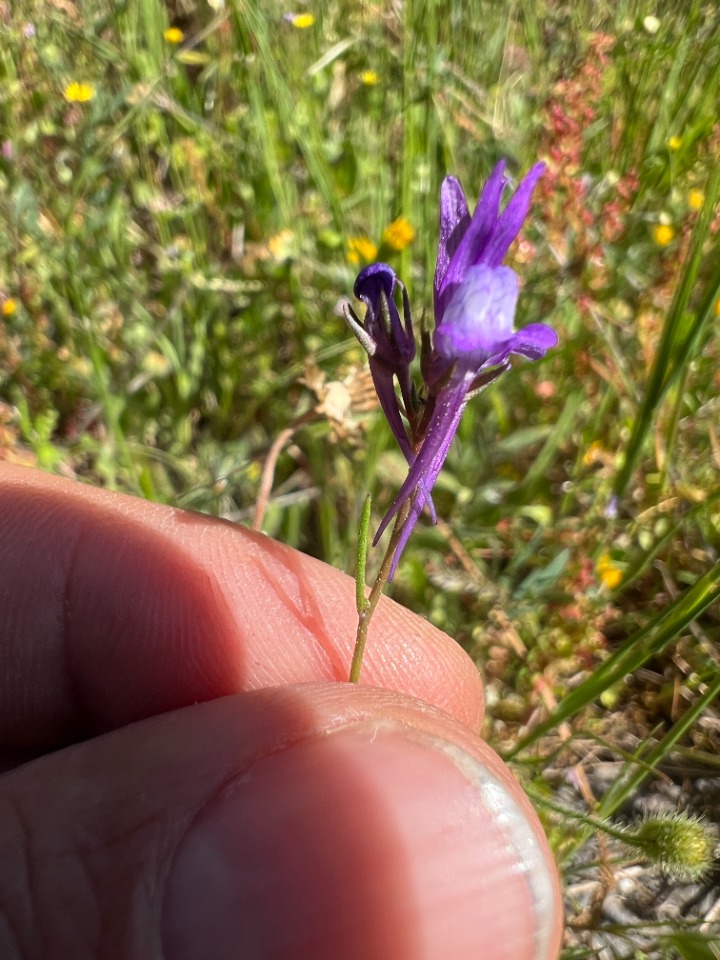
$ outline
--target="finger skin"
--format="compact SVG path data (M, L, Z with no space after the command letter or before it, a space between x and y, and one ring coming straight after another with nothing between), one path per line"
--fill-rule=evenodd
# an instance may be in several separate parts
M347 678L356 624L353 581L341 572L234 524L97 489L25 468L0 464L0 744L3 751L51 749L179 707L233 693L299 682ZM363 670L362 683L404 692L442 708L472 730L480 730L483 706L481 683L475 666L454 640L384 597L373 620Z
M9 960L136 960L267 956L279 960L445 960L546 960L557 955L560 930L558 881L538 822L526 798L495 755L463 726L430 705L379 689L324 682L236 695L155 717L33 761L0 777L0 956ZM237 878L222 893L241 914L240 939L231 915L226 929L214 921L201 934L176 906L194 907L180 869L196 853L192 839L219 805L238 838L229 854ZM443 758L426 766L425 745L435 738L487 769L513 803L478 811L479 795L457 783L458 769ZM527 817L535 839L513 852L507 829L511 804L517 817ZM429 769L429 790L417 792L413 777ZM408 763L397 784L386 788L395 766ZM465 821L472 822L467 844L457 843ZM354 762L355 751L370 759L371 767ZM375 751L381 773L372 774ZM448 896L457 878L459 893ZM311 802L323 805L316 817ZM252 880L243 876L246 859Z

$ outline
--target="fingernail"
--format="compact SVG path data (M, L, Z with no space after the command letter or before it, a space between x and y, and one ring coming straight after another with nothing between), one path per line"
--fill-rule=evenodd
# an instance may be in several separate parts
M257 761L206 805L181 843L172 866L163 907L163 956L168 960L228 960L266 958L277 960L426 960L451 957L455 960L546 960L554 949L558 891L541 842L509 790L476 758L443 739L425 735L388 721L370 727L365 723L299 744Z

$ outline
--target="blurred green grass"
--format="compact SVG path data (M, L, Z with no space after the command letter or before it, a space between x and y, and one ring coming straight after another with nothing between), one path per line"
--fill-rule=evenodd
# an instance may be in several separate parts
M701 704L718 679L720 499L718 422L720 289L719 186L720 15L704 4L509 2L371 4L326 0L295 10L315 17L310 26L295 26L281 3L18 0L2 7L0 156L0 455L161 501L251 522L266 458L283 430L292 429L279 453L262 528L284 541L351 571L361 504L371 491L379 519L402 479L402 461L368 394L362 355L342 323L339 304L351 295L359 249L388 258L407 283L416 315L431 304L440 181L451 171L473 196L501 155L517 175L539 157L549 162L526 230L510 257L523 282L518 324L544 319L558 329L562 345L540 364L521 365L470 406L436 491L441 526L419 528L393 587L393 596L451 632L476 657L489 685L488 737L509 754L568 718L582 733L613 738L630 703L640 709L650 752ZM642 684L609 667L598 681L594 666L616 660L635 635L643 639L631 669L644 669ZM684 747L711 754L719 745L715 727L682 728ZM540 728L527 722L571 691L573 705ZM383 232L401 216L415 233L392 248ZM87 100L72 101L71 83L91 85Z

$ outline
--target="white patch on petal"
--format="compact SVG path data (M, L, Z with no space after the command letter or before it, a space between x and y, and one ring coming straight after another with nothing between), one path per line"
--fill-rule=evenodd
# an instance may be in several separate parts
M493 268L481 264L469 268L444 312L442 322L435 332L435 346L438 353L446 359L472 358L481 361L502 352L504 346L513 335L515 310L518 296L518 280L513 270L504 266Z

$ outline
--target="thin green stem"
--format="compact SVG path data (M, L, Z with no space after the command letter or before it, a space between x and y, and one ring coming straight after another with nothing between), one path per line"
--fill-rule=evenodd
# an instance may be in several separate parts
M365 610L368 602L365 595L366 581L366 568L368 548L369 529L371 514L372 497L369 493L365 499L359 527L358 540L358 547L356 565L356 606L359 617Z
M380 568L369 595L364 603L360 603L360 595L358 590L358 624L354 649L349 678L351 683L359 683L362 664L370 622L383 590L388 580L394 554L405 522L409 514L413 502L412 498L406 501L400 509Z
M530 795L532 802L536 804L561 815L565 818L573 820L595 830L601 831L615 839L627 842L629 832L613 826L609 821L598 819L590 815L579 812L557 803L532 788L532 785L525 785L526 792Z

